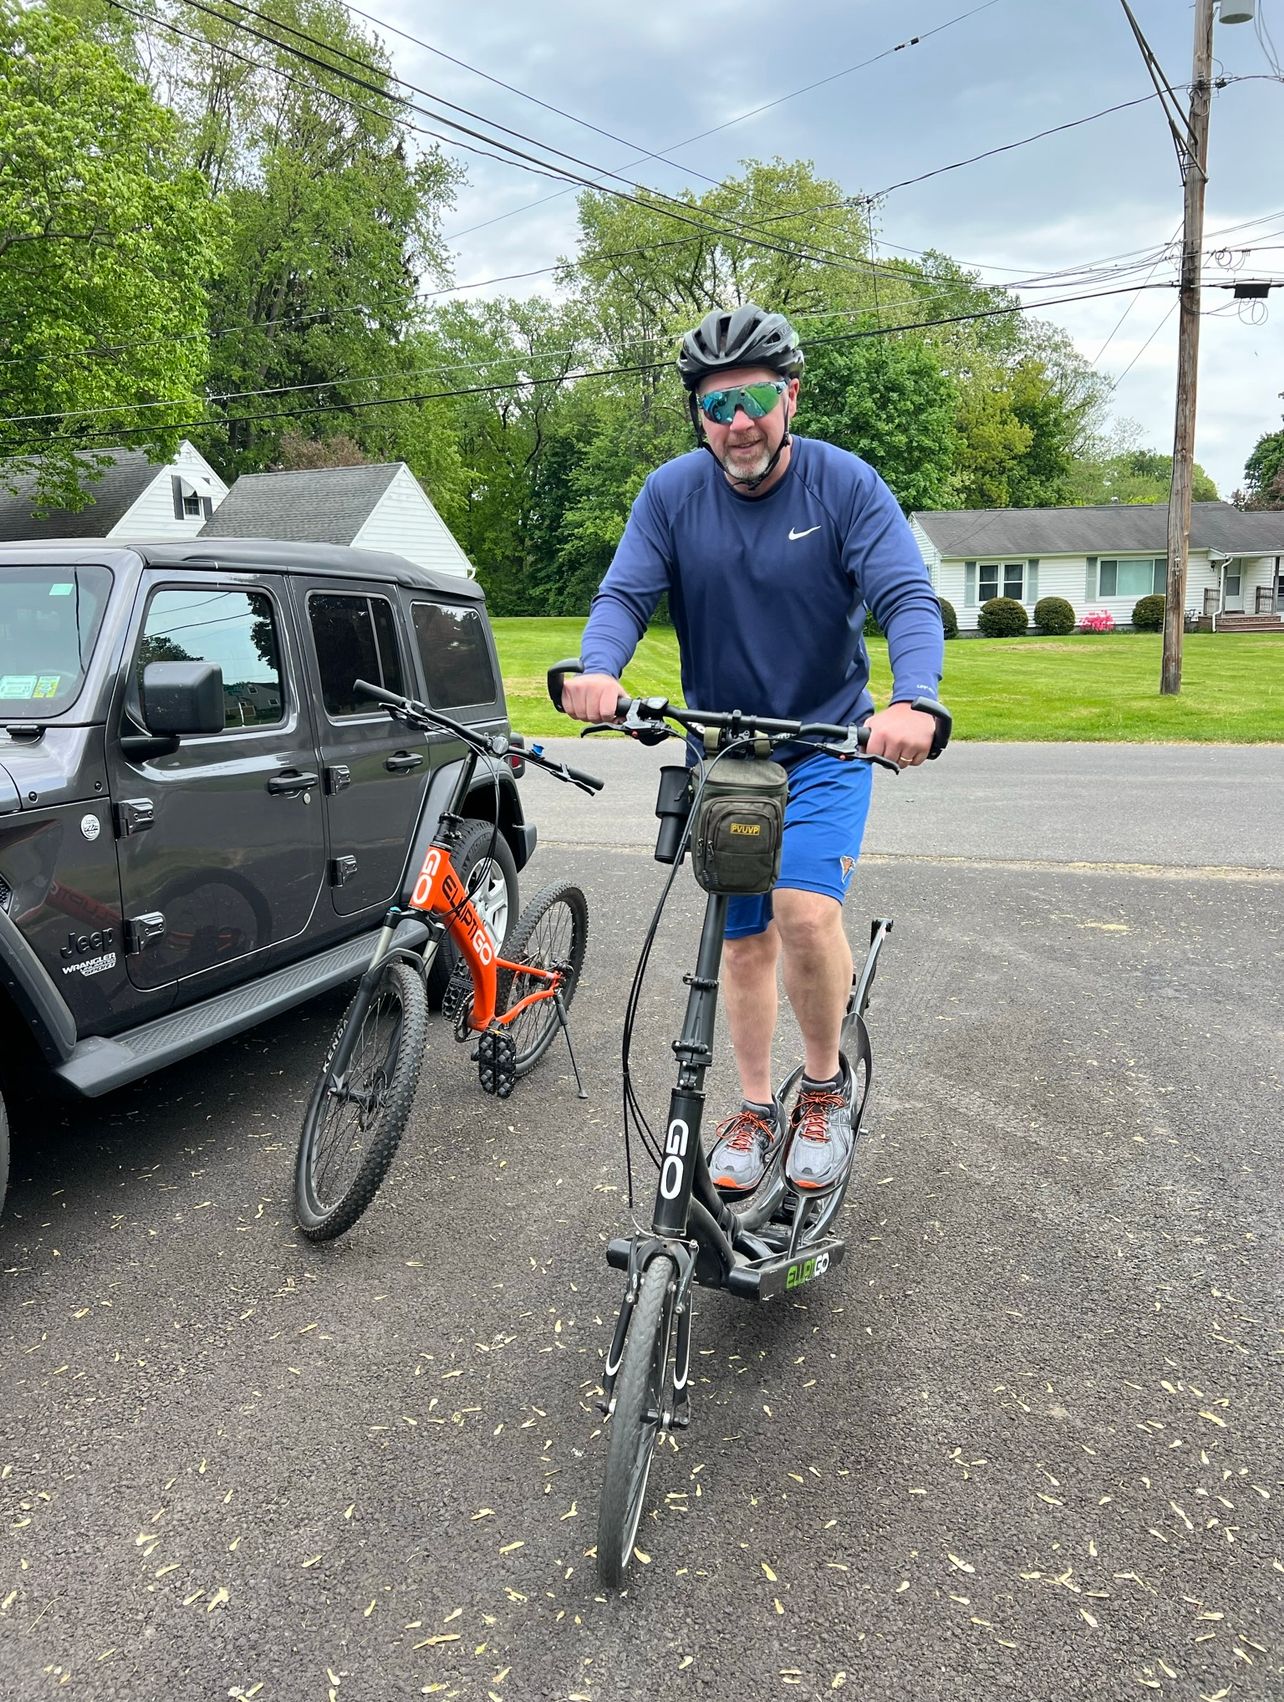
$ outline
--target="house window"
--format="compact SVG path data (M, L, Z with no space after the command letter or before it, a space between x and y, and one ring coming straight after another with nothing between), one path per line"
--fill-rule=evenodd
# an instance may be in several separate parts
M499 694L480 615L475 609L417 601L412 606L413 622L431 705L444 710L496 702Z
M186 517L199 518L203 512L201 497L197 492L184 486L182 495L183 511Z
M283 683L272 602L263 592L223 591L213 586L156 591L149 604L136 663L137 678L141 689L144 669L151 662L200 661L216 663L222 671L226 730L232 732L278 723L283 719Z
M978 563L978 596L981 604L1000 596L1020 601L1024 601L1026 563L1022 561L999 563Z
M309 598L309 613L326 711L332 718L385 713L375 704L354 694L354 681L363 679L400 695L405 689L392 608L382 596L316 593Z
M1139 597L1166 592L1167 558L1146 558L1129 560L1101 558L1098 565L1099 588L1096 594L1102 597Z

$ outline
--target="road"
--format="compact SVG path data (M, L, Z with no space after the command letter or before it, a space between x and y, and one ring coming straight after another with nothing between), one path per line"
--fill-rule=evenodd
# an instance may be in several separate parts
M1281 1481L1281 1063L1284 1059L1284 749L957 745L939 765L895 780L881 776L848 927L858 942L872 913L896 918L869 1013L879 1077L843 1225L849 1256L823 1286L761 1308L700 1293L692 1429L656 1457L632 1588L610 1599L596 1589L591 1552L604 1438L592 1402L620 1285L601 1252L628 1219L619 1131L620 1022L638 948L665 874L650 858L655 753L619 742L578 746L574 759L611 781L594 801L532 773L523 783L542 843L525 885L572 877L589 893L592 929L574 1036L591 1097L579 1102L561 1049L503 1105L479 1095L466 1052L435 1027L413 1122L383 1194L349 1238L314 1249L291 1227L291 1166L302 1102L343 1000L334 996L102 1103L49 1110L17 1134L10 1201L1 1225L0 1487L8 1544L0 1574L0 1697L372 1702L424 1695L513 1702L635 1697L1092 1698L1276 1698L1284 1694L1284 1485ZM701 895L684 874L665 914L640 1007L634 1068L660 1117ZM733 1079L724 1053L711 1075L713 1115L729 1108Z

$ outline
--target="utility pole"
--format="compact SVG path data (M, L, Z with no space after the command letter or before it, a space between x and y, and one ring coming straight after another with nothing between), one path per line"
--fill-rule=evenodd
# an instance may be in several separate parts
M1197 392L1203 229L1212 76L1214 0L1195 0L1194 51L1188 110L1184 110L1140 28L1128 0L1121 1L1172 132L1184 186L1184 220L1180 277L1178 361L1172 475L1168 510L1167 565L1160 694L1178 694L1181 688L1182 648L1190 530ZM1220 0L1220 19L1227 24L1247 22L1254 17L1255 0Z
M1181 266L1175 421L1167 542L1167 570L1160 689L1161 695L1180 693L1191 509L1197 393L1204 207L1207 170L1213 36L1213 0L1196 0L1194 48L1188 125L1189 141L1184 162L1184 218Z

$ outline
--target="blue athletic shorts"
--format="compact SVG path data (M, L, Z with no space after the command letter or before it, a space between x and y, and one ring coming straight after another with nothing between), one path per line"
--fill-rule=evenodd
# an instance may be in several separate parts
M869 763L853 760L844 761L819 753L790 767L779 886L831 896L842 905L859 855L870 799L873 772ZM772 916L771 894L730 898L725 938L740 938L764 932Z

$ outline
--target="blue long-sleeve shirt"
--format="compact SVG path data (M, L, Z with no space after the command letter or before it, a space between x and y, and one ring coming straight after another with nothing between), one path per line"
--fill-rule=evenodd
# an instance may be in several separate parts
M943 629L939 604L905 517L883 479L860 458L822 441L794 436L786 476L764 496L750 497L735 491L710 453L701 448L670 461L650 475L634 504L624 534L592 605L580 649L585 670L620 678L662 595L667 592L680 649L682 688L688 706L848 725L873 710L863 626L868 607L887 636L894 679L893 702L937 695L943 664Z

